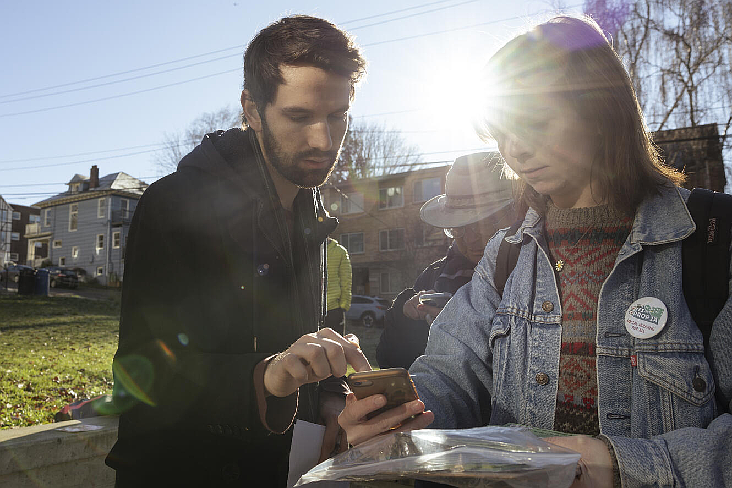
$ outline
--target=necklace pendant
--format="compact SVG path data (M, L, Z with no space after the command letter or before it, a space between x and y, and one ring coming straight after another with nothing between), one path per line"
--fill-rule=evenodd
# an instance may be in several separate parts
M554 268L557 272L561 272L563 269L565 265L564 261L560 259L555 262Z

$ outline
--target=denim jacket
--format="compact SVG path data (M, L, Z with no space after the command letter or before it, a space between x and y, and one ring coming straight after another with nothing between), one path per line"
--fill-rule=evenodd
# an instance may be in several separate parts
M690 192L676 188L664 188L659 195L645 199L636 213L632 229L601 289L598 302L596 343L600 432L612 442L621 472L622 486L691 487L732 486L732 416L729 412L732 388L732 298L716 319L710 341L711 367L704 355L702 335L691 317L682 290L681 241L696 229L684 202ZM543 219L532 209L515 235L509 236L502 230L489 242L470 282L458 291L432 325L426 352L410 369L421 398L435 414L435 428L465 428L489 424L517 423L548 429L553 427L556 401L561 337L562 313L558 288L543 233ZM669 310L666 325L656 336L646 339L635 338L626 331L624 323L626 309L639 297L657 297ZM509 242L523 242L515 270L507 281L502 299L494 288L493 275L500 241L505 237ZM715 389L724 401L715 403Z

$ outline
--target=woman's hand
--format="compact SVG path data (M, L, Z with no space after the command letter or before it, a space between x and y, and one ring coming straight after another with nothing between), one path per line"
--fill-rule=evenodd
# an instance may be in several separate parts
M548 437L543 440L569 449L581 454L578 464L577 477L570 488L582 488L586 487L613 488L613 459L604 441L595 438L583 435L572 436Z
M413 320L424 320L430 323L439 313L441 309L436 307L425 305L419 303L419 297L424 294L429 293L434 293L434 290L423 290L420 291L404 303L402 311L405 316Z
M340 425L346 432L348 443L352 445L357 445L382 433L394 429L398 431L405 431L421 429L431 424L434 419L434 414L430 411L425 411L424 403L418 400L406 403L387 411L369 420L365 418L367 414L380 408L385 405L386 399L384 395L378 394L359 400L350 392L346 398L346 406L339 416L338 421ZM409 418L416 415L414 419Z

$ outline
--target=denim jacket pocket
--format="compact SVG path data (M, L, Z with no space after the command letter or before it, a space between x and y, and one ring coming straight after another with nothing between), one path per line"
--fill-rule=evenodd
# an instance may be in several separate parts
M705 427L714 418L716 406L714 400L715 386L710 367L701 352L672 352L658 353L638 352L638 374L646 380L643 396L649 406L654 406L654 410L660 407L661 416L657 419L646 419L650 430L649 434L654 435L685 427ZM633 393L639 393L636 389Z
M492 323L489 338L489 342L492 353L493 379L493 394L491 399L493 404L497 399L495 394L506 395L502 388L511 386L510 365L508 365L509 357L508 353L511 339L511 322L512 316L508 315L496 315Z

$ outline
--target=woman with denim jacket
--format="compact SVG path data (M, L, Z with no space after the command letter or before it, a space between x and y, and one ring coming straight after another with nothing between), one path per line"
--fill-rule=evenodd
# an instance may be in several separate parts
M551 440L582 454L574 487L732 486L732 300L728 300L715 322L705 358L702 335L691 316L682 291L681 243L696 228L685 204L689 192L678 187L684 176L662 163L649 136L628 75L598 26L589 19L558 17L511 41L490 59L482 135L495 139L506 162L522 181L519 202L531 207L519 229L512 236L501 231L490 241L470 283L460 289L432 324L426 352L410 369L421 399L363 421L365 415L385 402L380 394L358 401L351 395L339 419L351 444L357 444L404 421L400 429L473 427L482 425L514 423L581 434ZM518 260L501 297L493 283L498 248L502 239L522 245Z

